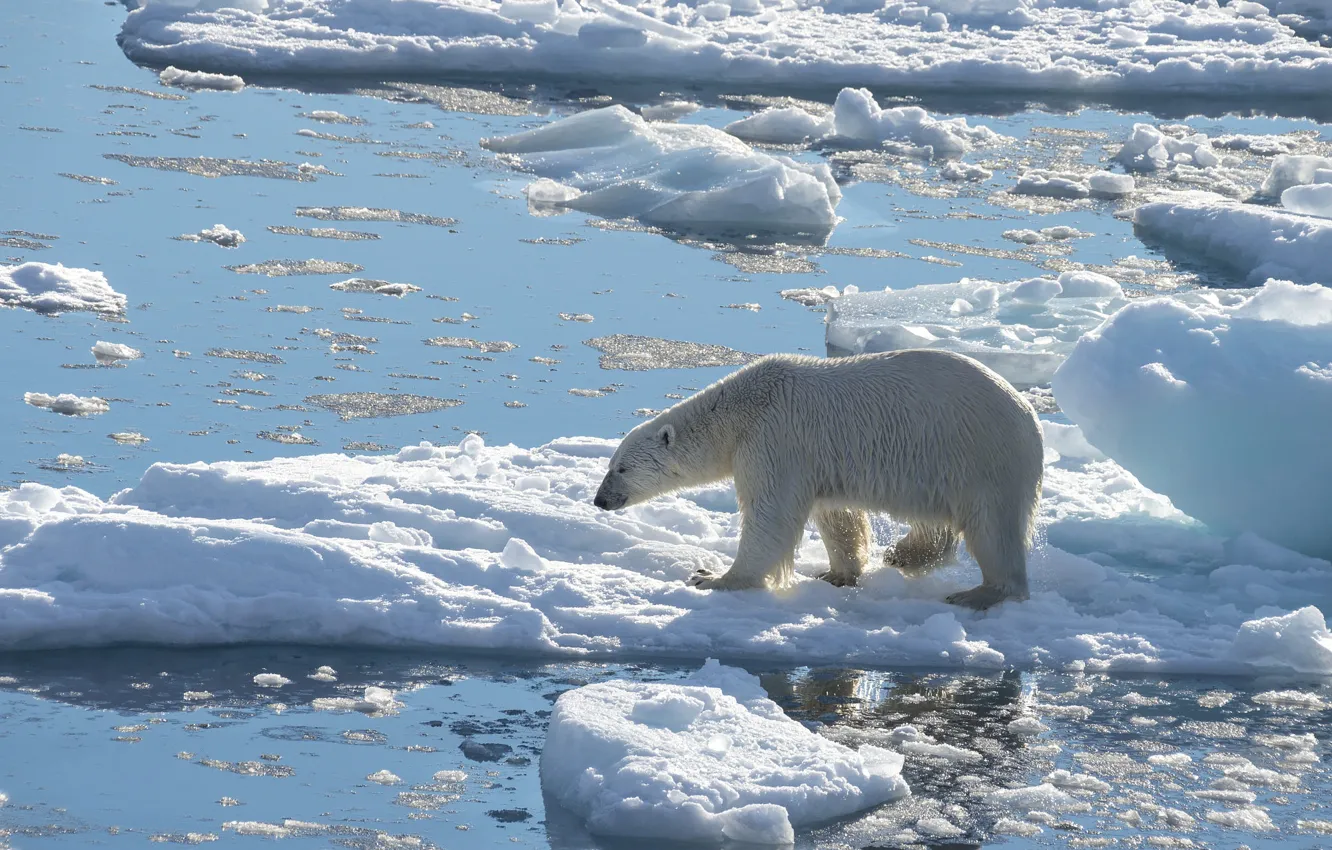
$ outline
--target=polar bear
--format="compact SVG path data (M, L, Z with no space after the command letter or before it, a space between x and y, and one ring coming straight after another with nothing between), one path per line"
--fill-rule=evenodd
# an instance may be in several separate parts
M630 431L616 450L593 504L613 511L679 489L733 478L742 518L742 534L732 568L720 576L701 569L689 581L698 588L730 590L784 585L794 578L794 554L811 513L828 552L831 569L821 577L838 586L855 585L866 564L872 535L867 511L885 512L910 524L910 530L885 556L886 564L915 575L951 560L961 534L982 572L982 585L947 597L950 603L983 609L1008 598L1027 598L1026 553L1033 535L1043 477L1042 432L1034 408L1001 377L973 359L951 352L921 349L827 359L783 354L762 357Z

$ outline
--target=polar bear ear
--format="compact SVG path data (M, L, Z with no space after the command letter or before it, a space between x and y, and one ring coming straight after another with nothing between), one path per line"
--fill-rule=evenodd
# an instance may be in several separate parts
M665 447L670 447L676 442L676 433L673 425L667 424L662 427L658 432L657 437Z

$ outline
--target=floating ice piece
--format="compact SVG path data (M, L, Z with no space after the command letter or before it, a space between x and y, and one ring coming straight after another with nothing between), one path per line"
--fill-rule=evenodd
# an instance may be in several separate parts
M926 347L941 348L967 354L988 365L1019 387L1045 385L1078 339L1127 303L1117 283L1106 276L1085 272L1069 272L1059 277L1004 283L967 279L956 283L844 295L828 301L826 343L830 356Z
M1205 262L1226 269L1252 285L1259 285L1271 277L1299 283L1332 282L1327 260L1332 254L1332 221L1298 215L1275 208L1240 203L1207 192L1182 192L1138 207L1134 213L1135 230L1141 238L1160 245L1166 254Z
M1014 194L1077 200L1090 197L1090 189L1087 176L1070 172L1059 172L1042 169L1032 169L1023 173L1010 191Z
M244 88L245 82L240 76L183 70L169 65L159 73L159 81L164 85L192 89L208 89L222 91L238 91Z
M965 118L935 119L923 108L912 106L881 108L867 89L843 88L835 100L830 139L838 143L877 146L887 141L895 141L929 149L932 156L951 158L967 152L977 143L983 144L996 142L1003 137L986 127L969 125Z
M1258 195L1273 198L1282 197L1284 192L1292 187L1308 184L1329 182L1319 178L1318 172L1332 169L1332 158L1314 155L1293 155L1283 154L1275 157L1269 169L1269 173L1258 191Z
M225 248L235 248L246 241L245 236L238 230L232 229L223 224L216 224L212 227L203 229L196 234L185 234L176 238L182 241L200 242L204 241L211 242Z
M1275 91L1287 96L1322 96L1332 85L1332 51L1270 16L1236 15L1241 4L1218 5L1166 0L1137 4L1043 3L1024 0L876 2L872 0L784 3L767 0L678 4L670 0L559 2L552 0L444 0L428 3L385 3L380 0L215 0L207 3L145 2L127 15L118 41L130 59L148 66L206 67L235 74L352 75L377 78L487 76L500 69L510 76L632 80L681 87L692 84L729 88L866 86L880 89L975 91L979 82L992 91L1247 97L1262 105ZM1311 0L1280 0L1298 10L1284 20L1316 34L1327 10Z
M1332 633L1328 629L1322 611L1312 606L1308 606L1286 615L1252 620L1243 624L1233 643L1232 656L1260 666L1285 667L1302 673L1323 674L1332 673Z
M61 394L57 396L52 396L44 393L28 392L24 394L24 400L27 404L37 407L45 408L57 413L70 416L84 416L105 413L110 409L109 403L98 397L81 397L71 394Z
M126 295L113 291L102 272L37 262L29 262L15 266L0 266L0 304L31 309L38 312L53 314L72 311L89 311L105 313L123 313L127 303Z
M1134 125L1132 135L1113 158L1130 171L1147 172L1167 170L1174 165L1184 164L1203 168L1218 165L1220 160L1207 136L1203 134L1194 134L1182 137L1168 135L1152 125L1140 123Z
M1054 812L1073 812L1090 810L1090 805L1049 783L1044 783L1034 786L999 790L988 793L987 798L991 803L1019 812L1035 810Z
M267 688L280 688L291 683L291 680L279 674L271 673L262 673L254 675L253 680L256 685Z
M1315 175L1315 182L1311 184L1294 186L1284 190L1280 195L1282 206L1292 211L1332 219L1332 169L1318 169Z
M127 360L139 359L144 355L141 351L124 344L99 341L94 344L91 351L97 361L102 364L108 365Z
M802 108L793 107L771 107L751 116L733 122L724 127L725 131L745 141L762 144L800 144L821 139L832 131L833 119L831 115L816 115Z
M1332 453L1328 452L1326 423L1332 421L1332 289L1272 280L1257 292L1199 292L1188 302L1175 297L1135 301L1101 327L1082 338L1054 378L1054 394L1063 411L1081 426L1088 440L1142 479L1144 484L1170 497L1176 506L1225 535L1250 531L1278 544L1322 558L1332 557L1332 526L1325 521L1325 507L1332 503Z
M764 695L756 677L709 661L698 676L677 684L612 681L585 686L562 694L554 708L540 762L543 790L586 820L590 832L607 835L647 837L670 835L676 841L724 841L778 845L793 843L795 827L831 820L910 793L901 775L902 755L867 744L856 751L821 737L789 718Z
M483 145L546 179L529 187L529 202L611 218L631 218L678 232L722 235L761 233L786 238L804 237L815 242L824 241L837 222L834 210L842 195L826 163L808 164L756 151L730 134L706 126L648 122L620 105L580 113L530 131L483 140Z

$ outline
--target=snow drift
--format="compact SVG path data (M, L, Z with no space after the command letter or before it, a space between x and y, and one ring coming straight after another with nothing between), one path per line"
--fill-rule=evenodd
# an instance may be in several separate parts
M0 650L130 643L182 645L258 642L469 648L569 657L630 653L701 657L721 654L789 663L907 664L952 667L1050 666L1112 671L1234 672L1253 665L1332 674L1332 651L1322 612L1332 608L1329 566L1256 539L1229 549L1112 461L1090 457L1068 433L1048 457L1041 523L1046 540L1031 556L1032 599L979 614L945 605L944 595L975 584L976 566L969 560L912 581L889 569L871 569L859 588L839 588L807 577L785 592L710 593L685 586L696 568L724 569L736 552L740 530L732 488L719 486L660 499L612 514L590 504L616 442L569 437L535 449L486 445L471 435L459 447L413 446L387 456L322 455L246 463L155 464L137 485L105 501L81 490L29 484L0 495ZM806 536L796 564L806 576L827 570L822 543ZM1234 651L1241 634L1265 644L1262 658ZM1160 583L1137 577L1146 563L1172 572Z
M1326 520L1332 500L1332 452L1327 424L1332 421L1332 289L1272 280L1255 293L1211 292L1188 304L1167 297L1134 302L1079 342L1054 379L1055 398L1070 418L1081 426L1088 440L1182 509L1224 535L1252 532L1284 546L1324 558L1332 556L1332 526Z
M591 832L608 835L646 837L671 836L673 840L788 845L794 841L794 828L835 819L910 793L900 774L904 756L866 743L856 751L823 737L788 717L767 696L755 675L711 661L682 683L643 683L616 681L592 684L565 693L556 701L541 759L541 781L545 792L585 819Z

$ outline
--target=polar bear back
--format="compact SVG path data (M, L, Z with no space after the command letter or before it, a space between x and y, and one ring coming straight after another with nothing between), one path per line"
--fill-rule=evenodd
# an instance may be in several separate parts
M763 358L722 381L727 406L735 405L742 431L738 436L737 473L781 470L788 484L820 500L893 513L897 517L957 522L969 514L1007 504L1028 516L1040 494L1043 449L1039 421L1029 403L1003 378L971 358L939 350L908 350L828 359L781 354Z

